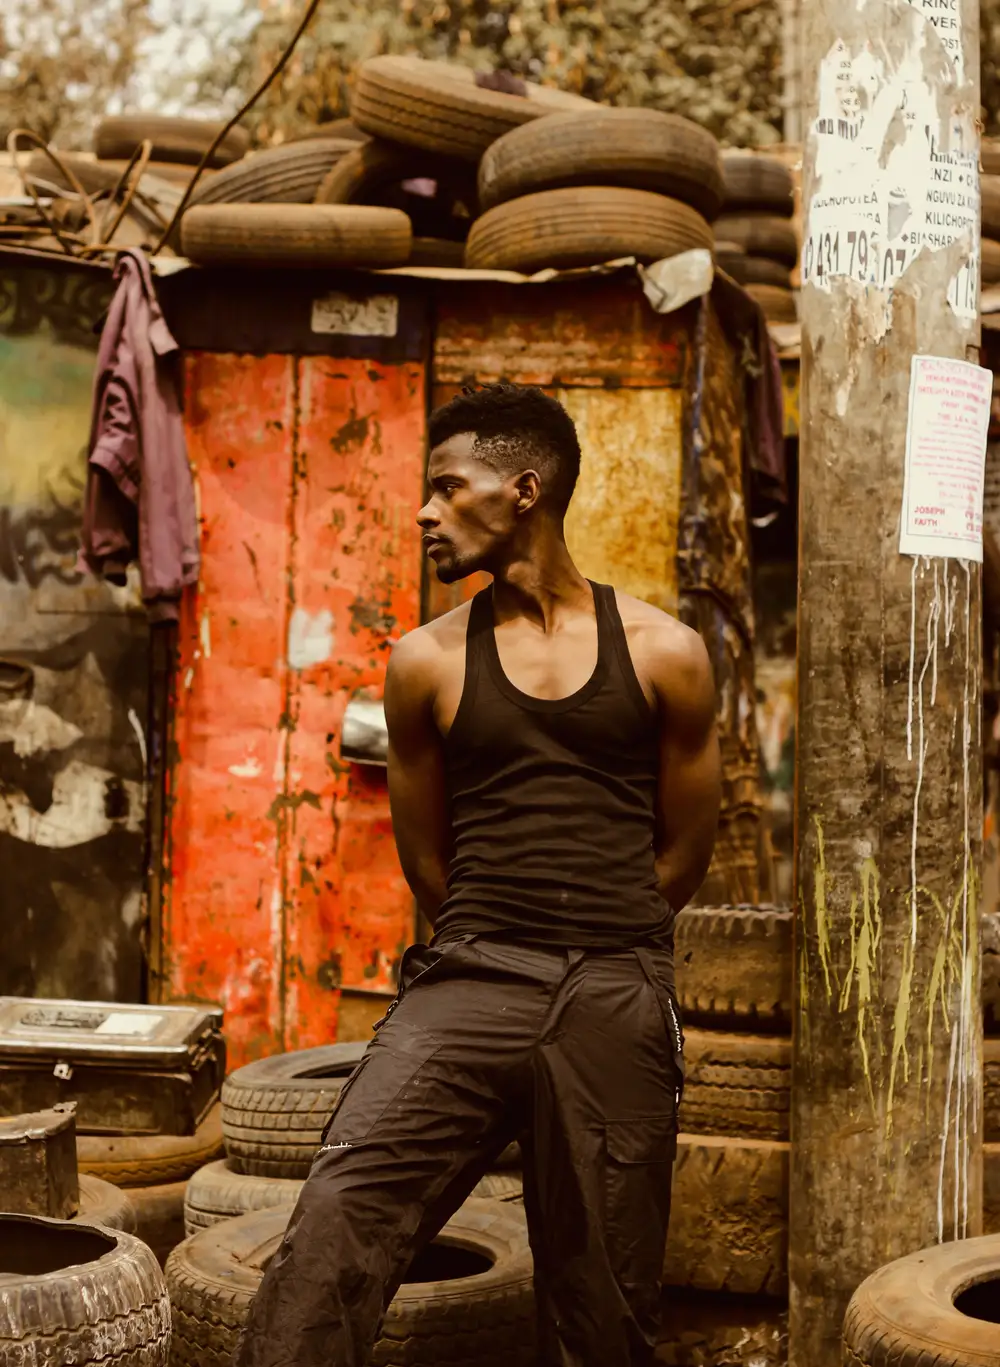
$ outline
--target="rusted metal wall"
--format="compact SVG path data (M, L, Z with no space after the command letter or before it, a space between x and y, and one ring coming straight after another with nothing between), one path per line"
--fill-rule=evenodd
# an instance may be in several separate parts
M562 401L577 423L582 452L581 478L567 521L567 542L582 572L682 616L705 636L715 667L724 769L724 799L716 857L702 897L735 902L756 900L759 893L760 778L752 646L754 633L743 453L746 418L741 369L712 307L695 305L665 318L654 314L634 280L619 278L504 291L487 285L444 293L438 306L434 352L434 401L443 402L467 381L511 380L541 385ZM430 574L425 585L425 614L432 619L480 588L478 580L444 588Z
M341 721L355 692L380 696L391 642L419 622L420 548L414 520L423 483L426 407L422 336L411 328L408 359L302 354L306 346L378 351L371 337L353 349L351 336L287 331L288 299L284 299L287 355L187 351L187 434L198 487L204 570L181 627L172 724L163 890L163 952L158 986L163 999L191 997L223 1003L231 1061L236 1064L264 1053L363 1036L392 993L397 960L413 936L413 904L395 858L384 771L346 763L340 756ZM207 330L191 307L179 321L181 336L195 337Z
M148 628L135 588L116 590L76 571L96 344L94 325L111 298L110 271L11 251L0 255L0 900L5 939L0 961L0 993L140 1001L144 989L146 768Z

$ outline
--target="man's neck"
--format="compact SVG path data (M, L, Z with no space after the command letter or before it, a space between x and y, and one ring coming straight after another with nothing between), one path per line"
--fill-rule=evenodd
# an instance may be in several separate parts
M574 563L562 537L531 546L530 553L514 557L494 574L493 596L495 617L498 622L520 617L528 619L548 632L565 612L593 611L593 597L589 584Z

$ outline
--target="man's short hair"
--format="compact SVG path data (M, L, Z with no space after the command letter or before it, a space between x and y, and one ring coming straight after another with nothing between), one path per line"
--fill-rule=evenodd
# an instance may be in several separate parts
M537 471L542 481L542 503L560 517L566 512L579 476L581 453L575 425L562 405L539 388L502 382L466 390L430 415L429 444L432 450L457 434L474 433L473 455L500 473L513 476L531 468Z

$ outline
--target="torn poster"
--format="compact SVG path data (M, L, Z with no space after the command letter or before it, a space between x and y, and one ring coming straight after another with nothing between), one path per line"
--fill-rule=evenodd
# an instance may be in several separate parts
M992 371L961 360L922 355L912 359L899 553L983 561L982 517L986 450L993 385Z

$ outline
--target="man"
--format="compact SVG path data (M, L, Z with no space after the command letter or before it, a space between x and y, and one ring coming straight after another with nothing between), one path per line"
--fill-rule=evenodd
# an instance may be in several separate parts
M501 384L462 394L430 418L429 500L418 516L427 553L446 584L488 570L493 586L464 606L407 636L394 648L385 691L392 818L403 871L436 934L403 957L399 995L340 1099L280 1250L264 1277L237 1360L241 1367L363 1367L388 1304L415 1253L439 1231L513 1137L522 1142L525 1206L534 1257L541 1361L547 1367L629 1367L652 1360L682 1079L682 1039L673 986L672 929L676 913L699 888L710 862L721 795L711 668L701 639L662 611L585 579L568 554L562 526L579 471L581 449L566 410L540 390Z

